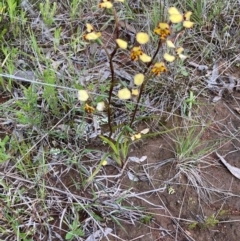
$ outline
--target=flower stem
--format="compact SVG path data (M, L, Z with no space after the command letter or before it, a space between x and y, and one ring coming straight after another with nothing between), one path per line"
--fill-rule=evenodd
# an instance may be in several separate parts
M149 77L149 78L146 79L142 85L141 84L140 90L137 101L133 114L132 118L131 119L130 125L129 126L131 127L135 119L139 104L142 94L143 91L145 86L150 78L151 78L151 74ZM146 73L156 57L162 45L162 42L160 38L158 44L158 45L156 50L151 60L147 65L143 74L147 74Z
M112 133L111 116L111 100L114 86L115 78L115 74L113 62L113 58L115 55L117 51L118 47L117 42L116 45L114 49L110 55L109 58L109 62L111 74L111 82L109 90L108 99L108 118L109 134L109 138L111 137ZM119 34L119 24L117 14L115 9L113 9L113 13L115 22L116 30L115 28L116 34L116 39L118 38Z

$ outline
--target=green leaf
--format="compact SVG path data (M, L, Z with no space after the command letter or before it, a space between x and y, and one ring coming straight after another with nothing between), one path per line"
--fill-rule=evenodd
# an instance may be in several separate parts
M67 233L65 237L67 241L68 240L71 240L73 237L74 236L72 232L71 231Z
M117 148L112 141L109 140L111 139L109 139L104 136L100 135L100 138L110 146L116 155L120 154L119 153L117 149Z
M100 170L102 166L103 161L105 161L107 157L109 154L110 153L105 153L101 160L101 161L96 168L92 175L86 180L86 184L89 184L97 174Z

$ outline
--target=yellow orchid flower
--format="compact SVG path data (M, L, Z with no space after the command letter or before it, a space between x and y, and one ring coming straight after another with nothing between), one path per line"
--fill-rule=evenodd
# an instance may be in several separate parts
M167 23L159 23L157 27L154 29L154 33L160 36L160 39L165 40L166 40L169 35L171 34L170 27Z
M173 23L179 23L183 22L183 26L186 28L191 28L194 24L194 23L190 21L190 18L192 14L192 12L188 11L187 13L183 14L180 13L177 8L173 7L170 7L168 10L169 16L169 20Z
M189 28L193 27L194 23L190 21L190 18L192 14L192 12L188 11L188 12L184 14L184 20L183 25L185 28Z
M111 1L107 0L102 0L99 4L99 8L105 8L109 9L113 7L113 5Z
M134 61L138 60L139 59L144 62L149 62L151 61L151 57L146 54L142 51L141 47L140 46L138 47L133 47L130 53L131 60Z
M93 26L91 24L87 23L86 26L87 30L86 28L86 32L88 33L84 34L83 38L86 40L90 40L89 41L98 39L101 35L101 33L99 32L95 32Z
M143 50L142 52L141 47L133 47L130 53L131 60L134 61L138 60L140 55L142 55L143 54Z
M182 53L184 50L184 48L182 47L180 47L176 49L176 52L179 58L183 60L184 60L188 57L187 56L182 54Z
M155 63L151 70L151 72L159 76L161 73L166 72L167 72L167 69L164 63L162 62L157 62L159 63Z
M101 33L100 32L96 33L97 32L90 32L92 33L85 34L84 37L85 40L94 40L98 39L101 35Z

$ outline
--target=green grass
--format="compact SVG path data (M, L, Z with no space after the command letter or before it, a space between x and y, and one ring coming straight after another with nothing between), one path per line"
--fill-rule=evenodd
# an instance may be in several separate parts
M2 139L0 139L0 163L2 163L6 161L6 160L10 158L11 157L7 154L6 149L6 147L5 147L9 140L9 136L6 136Z
M195 188L196 191L203 200L209 200L211 195L208 190L209 184L206 179L204 175L204 169L211 165L211 160L210 155L216 150L220 144L220 139L215 138L207 141L204 137L212 123L201 124L205 121L203 116L200 121L202 123L198 123L196 118L186 120L181 123L182 127L171 133L167 134L174 144L173 151L175 156L176 166L178 172L175 177L179 178L183 175L186 177L190 185Z

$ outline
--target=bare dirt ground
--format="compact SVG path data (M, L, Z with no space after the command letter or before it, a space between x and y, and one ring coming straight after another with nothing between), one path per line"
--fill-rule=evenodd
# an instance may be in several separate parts
M195 240L199 241L208 240L222 240L226 241L239 240L240 236L239 230L240 226L240 206L239 195L240 193L239 180L233 176L219 160L215 153L208 156L208 166L200 164L196 167L199 174L205 181L206 186L201 188L209 188L210 194L207 199L203 200L197 190L189 184L186 176L180 174L176 176L178 172L177 162L174 161L162 166L161 163L175 157L172 151L172 142L165 136L145 140L137 147L133 147L131 155L140 157L146 155L147 157L147 164L132 167L140 172L144 169L155 183L151 183L147 180L133 183L125 176L121 183L126 189L126 186L132 187L138 193L143 193L161 186L164 184L173 188L175 192L169 195L168 189L162 192L155 192L141 196L149 201L152 205L148 205L145 201L136 203L136 205L145 207L147 211L153 214L151 221L148 228L142 224L138 226L130 225L124 225L125 231L119 227L115 228L116 235L122 238L122 240L177 240L181 241L188 240ZM205 115L212 116L215 123L207 128L202 136L202 140L217 140L219 135L225 132L240 128L240 115L233 112L235 105L239 104L239 101L228 103L228 104L223 101L216 104L209 105L209 109L204 108L200 115ZM239 133L234 140L224 143L218 151L222 156L226 156L226 160L232 165L240 168L239 161L240 153L239 149L240 145L239 140ZM155 210L154 205L163 205L163 210ZM215 224L211 222L210 217L214 217L218 220ZM193 221L194 225L190 226Z

